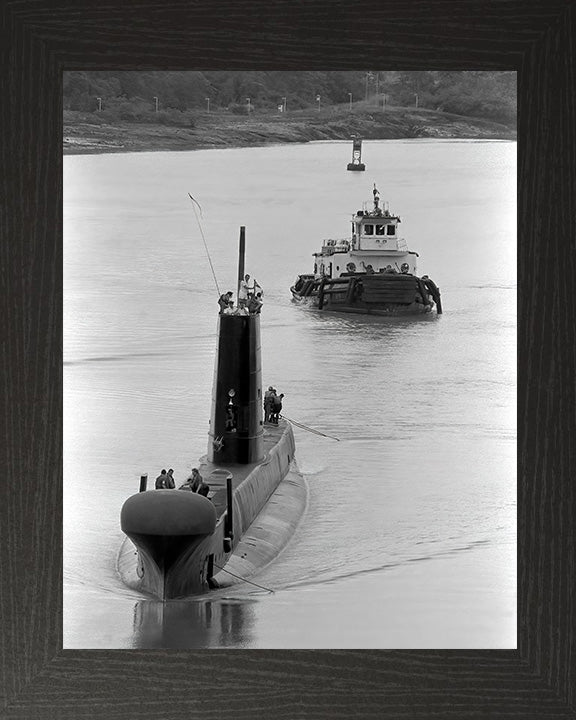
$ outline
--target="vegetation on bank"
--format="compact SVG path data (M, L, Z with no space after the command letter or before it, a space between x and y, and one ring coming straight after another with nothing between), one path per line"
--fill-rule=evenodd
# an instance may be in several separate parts
M516 129L516 92L515 73L481 72L197 72L65 72L64 81L64 152L188 149L347 139L353 134L368 139L423 137L515 138Z

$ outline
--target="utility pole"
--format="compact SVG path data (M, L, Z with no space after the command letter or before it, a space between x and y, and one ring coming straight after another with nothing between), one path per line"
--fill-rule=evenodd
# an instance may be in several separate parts
M368 98L368 83L370 75L370 71L366 73L365 84L365 99L367 102Z
M154 97L155 105L155 111L157 114L158 110L158 97Z
M287 107L286 98L286 97L282 97L283 105L283 111L285 114L286 110L286 105Z
M316 99L318 103L318 111L320 111L321 105L321 96L317 94Z
M98 105L98 111L101 111L102 107L102 99L99 97L97 97Z
M207 111L209 114L210 110L210 99L209 97L205 98L205 99L207 103Z
M415 93L415 107L418 108L418 95L419 94Z
M350 112L352 112L352 93L348 93L348 97L350 98Z
M250 114L251 110L251 101L249 97L247 99L247 104L248 114Z

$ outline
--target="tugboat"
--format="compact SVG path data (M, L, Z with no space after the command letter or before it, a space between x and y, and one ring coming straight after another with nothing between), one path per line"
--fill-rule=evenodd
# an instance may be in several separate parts
M365 171L365 164L361 161L362 139L357 137L353 136L352 157L352 162L347 165L347 171Z
M236 560L231 565L246 576L271 560L291 535L305 507L301 483L296 491L293 475L301 476L290 467L295 455L295 443L291 424L283 418L264 423L262 417L263 405L260 330L260 315L258 311L247 315L220 313L207 456L199 462L199 471L210 489L207 496L185 489L146 489L146 475L141 478L140 491L126 500L121 511L121 529L127 536L118 559L118 569L124 581L133 588L166 600L202 593L219 586L218 571L224 571L229 560ZM274 503L277 517L261 521L262 513L273 494L283 493L282 501ZM240 229L240 255L238 275L238 288L244 275L245 227ZM282 480L293 478L289 488L282 491Z
M435 309L438 315L442 313L440 290L428 276L416 276L416 252L409 250L404 239L398 236L399 216L390 213L387 203L384 208L380 207L380 196L374 184L373 195L373 208L359 210L352 218L352 234L350 239L324 239L321 251L314 254L314 273L299 275L294 285L290 288L294 302L311 304L321 310L381 315L425 314Z

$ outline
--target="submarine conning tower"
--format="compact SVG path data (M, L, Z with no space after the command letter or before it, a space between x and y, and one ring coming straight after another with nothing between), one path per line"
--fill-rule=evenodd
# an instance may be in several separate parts
M219 314L208 450L208 461L218 465L254 463L263 460L264 454L262 383L260 325L260 313L251 313L247 315ZM245 228L241 226L240 233L238 280L238 291L244 274Z

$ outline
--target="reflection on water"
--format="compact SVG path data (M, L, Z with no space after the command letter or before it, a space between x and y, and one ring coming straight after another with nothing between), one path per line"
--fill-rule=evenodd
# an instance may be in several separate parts
M251 629L254 623L250 601L221 600L217 602L184 600L180 601L160 602L143 600L136 603L134 607L134 619L133 648L149 649L157 648L190 649L249 646L251 642Z
M343 315L333 312L324 312L320 313L312 308L297 307L298 311L310 314L309 322L311 330L318 333L322 337L329 337L337 335L339 339L347 338L344 342L354 343L365 338L369 340L376 339L380 341L397 340L401 342L405 341L407 335L415 334L420 337L422 327L442 322L442 317L434 313L416 315L411 318L401 317L371 316L349 313Z

